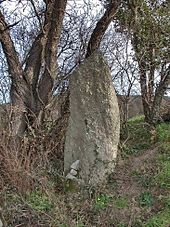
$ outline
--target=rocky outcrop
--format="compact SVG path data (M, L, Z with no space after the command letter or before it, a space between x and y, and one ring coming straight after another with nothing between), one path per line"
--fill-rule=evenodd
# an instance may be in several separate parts
M95 53L92 56L85 60L71 76L70 81L70 114L65 143L64 154L64 167L67 177L72 171L72 164L78 161L79 165L78 173L76 173L79 180L87 185L95 186L101 183L106 179L107 175L114 171L119 139L120 126L119 111L117 99L111 78L110 71L101 54Z

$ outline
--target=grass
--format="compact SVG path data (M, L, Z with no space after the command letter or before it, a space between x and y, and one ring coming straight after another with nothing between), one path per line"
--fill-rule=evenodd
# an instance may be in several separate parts
M120 209L124 209L128 207L129 206L129 202L127 197L118 197L113 199L115 200L113 202L116 207L116 208Z
M146 192L142 192L139 197L139 205L142 207L151 207L153 204L153 198L152 194L148 191L144 191Z
M163 156L158 157L162 159L160 160L159 161L160 169L158 173L155 177L155 185L156 183L159 187L167 189L170 189L170 158L169 160L165 158L167 157L165 156L161 155Z
M157 213L157 214L154 215L145 222L144 227L168 227L170 223L170 209L166 209L162 211Z
M157 157L156 158L156 165L158 165L158 173L155 174L154 181L156 187L161 188L161 190L165 190L165 192L170 189L170 124L160 123L162 124L157 125L156 129L157 133L157 140L159 144L159 153ZM170 197L166 195L165 196L161 195L160 196L160 200L163 204L162 210L156 213L145 222L144 226L147 227L165 227L169 226L170 222Z
M144 150L149 148L149 144L145 143L141 143L134 145L130 144L128 145L124 145L121 149L121 154L122 158L130 158L128 157L132 155L135 156L141 155L139 154Z
M136 227L167 227L170 223L170 198L169 194L170 184L170 124L166 124L162 123L156 126L156 131L157 135L155 144L151 144L150 139L150 135L146 126L143 116L138 116L129 120L127 124L127 131L122 133L124 135L122 143L121 155L122 157L118 162L116 172L108 178L109 180L107 185L103 185L93 192L89 191L80 191L68 192L63 189L63 182L58 176L58 172L56 173L51 170L47 177L43 175L42 179L46 180L45 184L41 180L38 173L34 176L41 182L26 192L26 196L22 197L15 185L11 188L6 185L0 195L0 203L3 209L0 210L3 223L5 220L7 226L36 226L43 225L41 226L77 227L108 226L125 227L129 226ZM159 149L151 156L147 155L151 149ZM23 180L17 184L18 188Z
M128 123L136 125L136 124L140 124L140 123L144 122L144 115L138 115L134 117L133 117L128 120Z
M163 123L159 124L156 128L158 137L158 141L161 142L170 142L170 123Z
M134 171L133 170L132 175L134 178L142 187L147 188L151 188L153 185L153 176L150 175L146 173L144 174L139 171Z
M165 124L163 123L159 125L158 124L157 129L158 141L160 145L159 146L159 155L157 158L157 165L159 166L159 170L155 177L155 182L159 187L167 189L170 189L170 124Z
M159 152L165 154L169 155L170 153L170 142L163 142L165 143L161 143L159 147Z
M94 207L97 210L101 210L107 208L109 204L113 203L116 208L119 209L123 209L128 207L129 203L128 198L120 196L117 197L108 195L106 194L100 194L100 195L96 197Z
M110 202L111 202L112 198L112 197L106 194L101 194L97 196L95 200L94 209L98 210L101 209L105 209Z
M156 130L157 138L156 143L159 147L159 152L155 159L155 164L158 168L157 172L154 172L154 175L146 172L142 173L141 171L132 171L132 177L138 182L140 186L147 189L157 190L157 188L161 188L161 190L165 190L166 195L166 190L170 189L170 123L162 123L156 126ZM121 154L123 158L129 158L132 156L140 155L142 151L151 147L150 138L151 140L148 130L144 125L143 120L144 120L143 116L138 116L133 118L128 121L128 142L124 146L122 150L121 149L122 154ZM162 210L154 214L146 221L142 221L139 219L134 226L156 227L167 227L170 222L170 200L169 196L163 196L162 203ZM141 193L138 200L139 202L139 206L144 207L150 207L154 206L154 200L151 191L146 191Z
M126 129L122 129L121 137L122 135L122 140L127 140L127 143L123 144L123 146L121 146L121 154L122 158L127 158L132 155L140 155L142 151L148 149L150 146L150 138L148 128L147 128L145 123L144 122L144 117L143 115L139 115L128 120Z
M31 193L27 195L26 201L29 206L34 209L38 211L42 211L47 212L51 211L53 209L54 205L50 200L48 196L39 191L35 191L31 192Z

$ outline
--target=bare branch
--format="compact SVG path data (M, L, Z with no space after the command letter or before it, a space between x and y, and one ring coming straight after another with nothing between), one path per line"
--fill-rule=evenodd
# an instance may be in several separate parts
M0 41L2 45L3 50L7 59L8 64L10 73L13 76L11 77L15 77L17 76L21 79L23 79L23 72L19 59L17 55L17 53L15 49L14 44L12 40L10 35L9 30L6 29L8 26L3 15L1 11L0 12Z
M95 50L99 49L100 44L104 34L116 13L120 4L121 1L113 1L108 7L108 8L105 13L102 17L98 22L93 32L89 41L87 49L86 58L90 56Z
M43 26L41 20L41 19L35 5L33 0L30 0L30 1L32 5L36 16L39 22L40 27L43 33L44 28L43 30Z

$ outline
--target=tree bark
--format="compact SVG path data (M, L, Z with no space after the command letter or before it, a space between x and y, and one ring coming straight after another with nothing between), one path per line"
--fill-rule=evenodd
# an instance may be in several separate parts
M52 95L54 82L55 78L57 75L57 49L60 37L65 10L66 8L67 0L48 0L50 1L45 1L46 7L44 24L40 29L39 33L35 39L29 52L28 57L26 60L25 68L23 69L17 53L10 35L9 28L2 13L0 11L0 41L2 45L3 50L6 57L12 82L11 89L11 100L13 108L12 131L14 135L22 136L26 129L27 123L31 123L36 120L41 110L47 105L49 100ZM45 70L42 72L43 68Z
M155 94L155 95L152 108L152 114L151 119L152 117L153 124L157 123L157 121L161 120L160 111L161 103L166 90L167 90L168 87L170 83L170 65L169 65L166 70L161 76L161 80L159 84L156 89Z
M89 41L86 54L86 58L90 56L94 51L98 50L103 37L109 25L113 19L117 11L121 1L113 1L108 7L105 13L101 18L96 25L96 26L93 32Z
M20 63L17 52L16 51L8 29L6 28L8 27L5 21L5 19L2 13L0 11L0 41L7 60L9 72L11 76L12 83L11 88L11 100L13 108L12 111L13 111L12 118L12 131L11 129L12 134L20 136L24 133L26 126L26 114L27 110L26 106L28 103L30 99L30 90L27 82L25 78L25 74Z
M54 0L56 1L51 1L51 7L49 7L49 12L48 9L48 4L47 6L47 10L48 12L46 16L46 20L49 20L49 25L47 22L47 26L49 26L49 30L46 39L47 39L44 51L44 66L45 68L40 80L40 82L38 88L39 97L40 101L40 105L41 107L47 105L47 104L50 99L51 98L53 89L54 81L57 75L57 48L58 46L61 33L62 25L66 8L67 0Z

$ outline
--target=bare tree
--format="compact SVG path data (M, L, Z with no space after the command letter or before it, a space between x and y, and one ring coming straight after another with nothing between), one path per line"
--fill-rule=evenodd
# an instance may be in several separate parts
M113 80L117 94L120 106L121 119L123 124L127 124L126 123L129 117L129 103L133 101L133 98L129 97L132 95L134 96L140 94L139 89L138 70L138 66L136 61L134 58L134 52L131 45L131 40L126 34L122 34L117 32L114 26L114 23L112 23L104 37L102 44L102 51L107 59L109 64L112 75Z
M24 54L24 60L20 58L15 44L10 30L20 22L16 20L13 24L6 23L7 19L4 10L1 8L0 15L0 43L1 41L3 51L7 60L7 63L11 79L11 86L10 95L13 108L12 129L13 134L16 135L22 136L29 124L32 125L36 122L37 118L42 119L45 108L52 98L54 88L54 84L57 74L58 69L57 60L57 56L61 54L58 50L62 30L64 31L63 23L65 12L67 13L66 6L69 6L67 0L47 0L41 1L41 6L39 9L36 1L31 0L29 1L18 1L18 4L25 4L24 7L27 5L32 8L34 15L39 26L36 31L36 34L30 47L26 54ZM113 1L109 6L102 17L99 19L88 43L87 52L83 50L87 57L97 49L98 49L103 36L107 28L115 15L120 4L120 1Z

